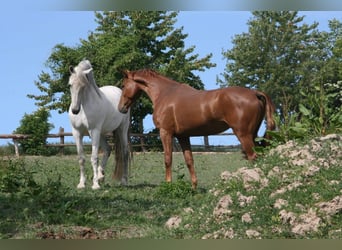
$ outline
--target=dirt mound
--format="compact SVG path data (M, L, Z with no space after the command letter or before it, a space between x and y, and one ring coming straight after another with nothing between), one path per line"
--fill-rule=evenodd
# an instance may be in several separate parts
M266 160L255 163L252 167L244 167L234 172L226 171L221 174L221 182L210 191L216 199L216 204L209 205L205 208L197 209L198 215L194 207L195 216L200 216L201 226L206 233L202 235L202 239L221 238L268 238L279 237L302 238L316 233L317 235L329 230L328 236L341 231L328 225L333 223L331 217L342 213L342 195L337 195L342 193L342 140L342 135L332 134L324 137L317 138L304 145L294 141L290 141L271 150L268 156L264 156ZM183 220L176 228L184 226L191 227L191 221ZM182 215L177 215L181 221Z
M341 146L342 136L335 134L331 134L324 137L317 138L312 140L306 145L301 145L294 141L290 141L283 145L280 145L271 151L270 154L278 154L281 158L286 158L290 161L289 163L295 166L307 166L314 162L320 163L318 167L328 167L332 164L336 164L339 159L341 158L342 154ZM324 152L328 152L328 154L320 154L326 146L330 150L324 150ZM316 172L319 170L315 167Z

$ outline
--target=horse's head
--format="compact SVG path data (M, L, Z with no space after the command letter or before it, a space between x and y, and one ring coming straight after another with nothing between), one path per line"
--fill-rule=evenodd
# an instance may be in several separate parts
M127 113L130 107L134 102L140 95L142 91L141 84L142 83L139 79L135 79L134 74L134 72L124 71L123 70L124 78L122 88L122 93L118 107L119 111L122 113Z
M89 76L87 75L91 74L92 70L93 70L91 65L89 61L87 60L82 60L76 67L70 66L69 69L70 75L69 79L69 83L71 95L71 101L70 108L72 113L76 115L79 113L81 105L81 96L84 89L88 84L89 80Z

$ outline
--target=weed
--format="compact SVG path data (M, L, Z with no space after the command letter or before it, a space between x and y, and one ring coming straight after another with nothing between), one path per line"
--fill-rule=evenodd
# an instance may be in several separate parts
M193 195L195 191L191 187L190 183L184 180L182 175L182 177L178 178L175 182L168 183L170 182L164 182L159 186L155 196L156 198L167 199L173 199L177 198L180 199L184 199L188 198Z

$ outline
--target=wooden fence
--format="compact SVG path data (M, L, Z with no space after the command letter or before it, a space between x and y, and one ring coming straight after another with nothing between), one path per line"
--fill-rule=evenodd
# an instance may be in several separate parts
M59 138L59 143L49 143L45 145L48 147L58 147L61 154L64 154L64 148L70 146L75 147L75 143L65 143L65 137L72 137L72 132L64 132L64 128L60 127L58 134L48 134L46 138ZM30 135L24 134L0 134L0 139L11 139L13 142L15 150L15 154L19 157L19 144L21 140L29 139ZM147 147L151 147L145 143L145 138L157 137L160 135L155 133L141 134L135 133L131 133L130 136L139 138L140 144L131 145L131 147L139 148L143 151L147 151ZM209 145L209 136L203 136L204 140L203 151L209 151L213 147ZM232 133L222 133L215 136L230 136L235 135ZM178 145L174 142L174 151L179 151L180 149ZM112 136L111 134L108 134L108 138ZM235 148L237 146L230 146L231 148ZM211 135L214 136L216 135Z

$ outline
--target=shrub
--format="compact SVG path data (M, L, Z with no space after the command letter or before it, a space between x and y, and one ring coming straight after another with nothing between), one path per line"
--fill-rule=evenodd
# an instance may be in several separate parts
M22 134L26 134L31 136L24 140L20 140L20 147L23 153L27 154L40 155L44 155L48 154L48 149L45 147L46 143L46 137L49 131L49 130L53 128L52 124L48 123L48 119L50 114L46 109L42 108L31 114L25 114L20 122L20 126L13 133Z
M194 194L194 190L192 189L191 184L187 181L186 181L181 177L174 182L169 183L167 182L163 182L158 188L158 190L156 194L156 198L164 198L168 199L183 198L187 198L192 195Z
M333 133L341 133L342 129L342 110L341 106L342 98L342 81L338 81L337 83L333 84L328 83L324 84L316 83L310 91L308 92L301 91L302 98L303 102L298 105L298 112L289 113L285 108L284 113L289 114L283 121L279 115L275 115L277 127L277 131L267 131L271 138L268 142L272 148L280 144L282 144L290 140L307 140L316 137L322 136ZM265 150L259 147L255 147L257 152L264 152Z
M26 170L25 164L23 160L14 160L10 159L6 161L1 159L0 163L0 192L10 193L14 193L25 190L25 192L30 189L31 191L35 189L37 185L33 177L33 172Z

